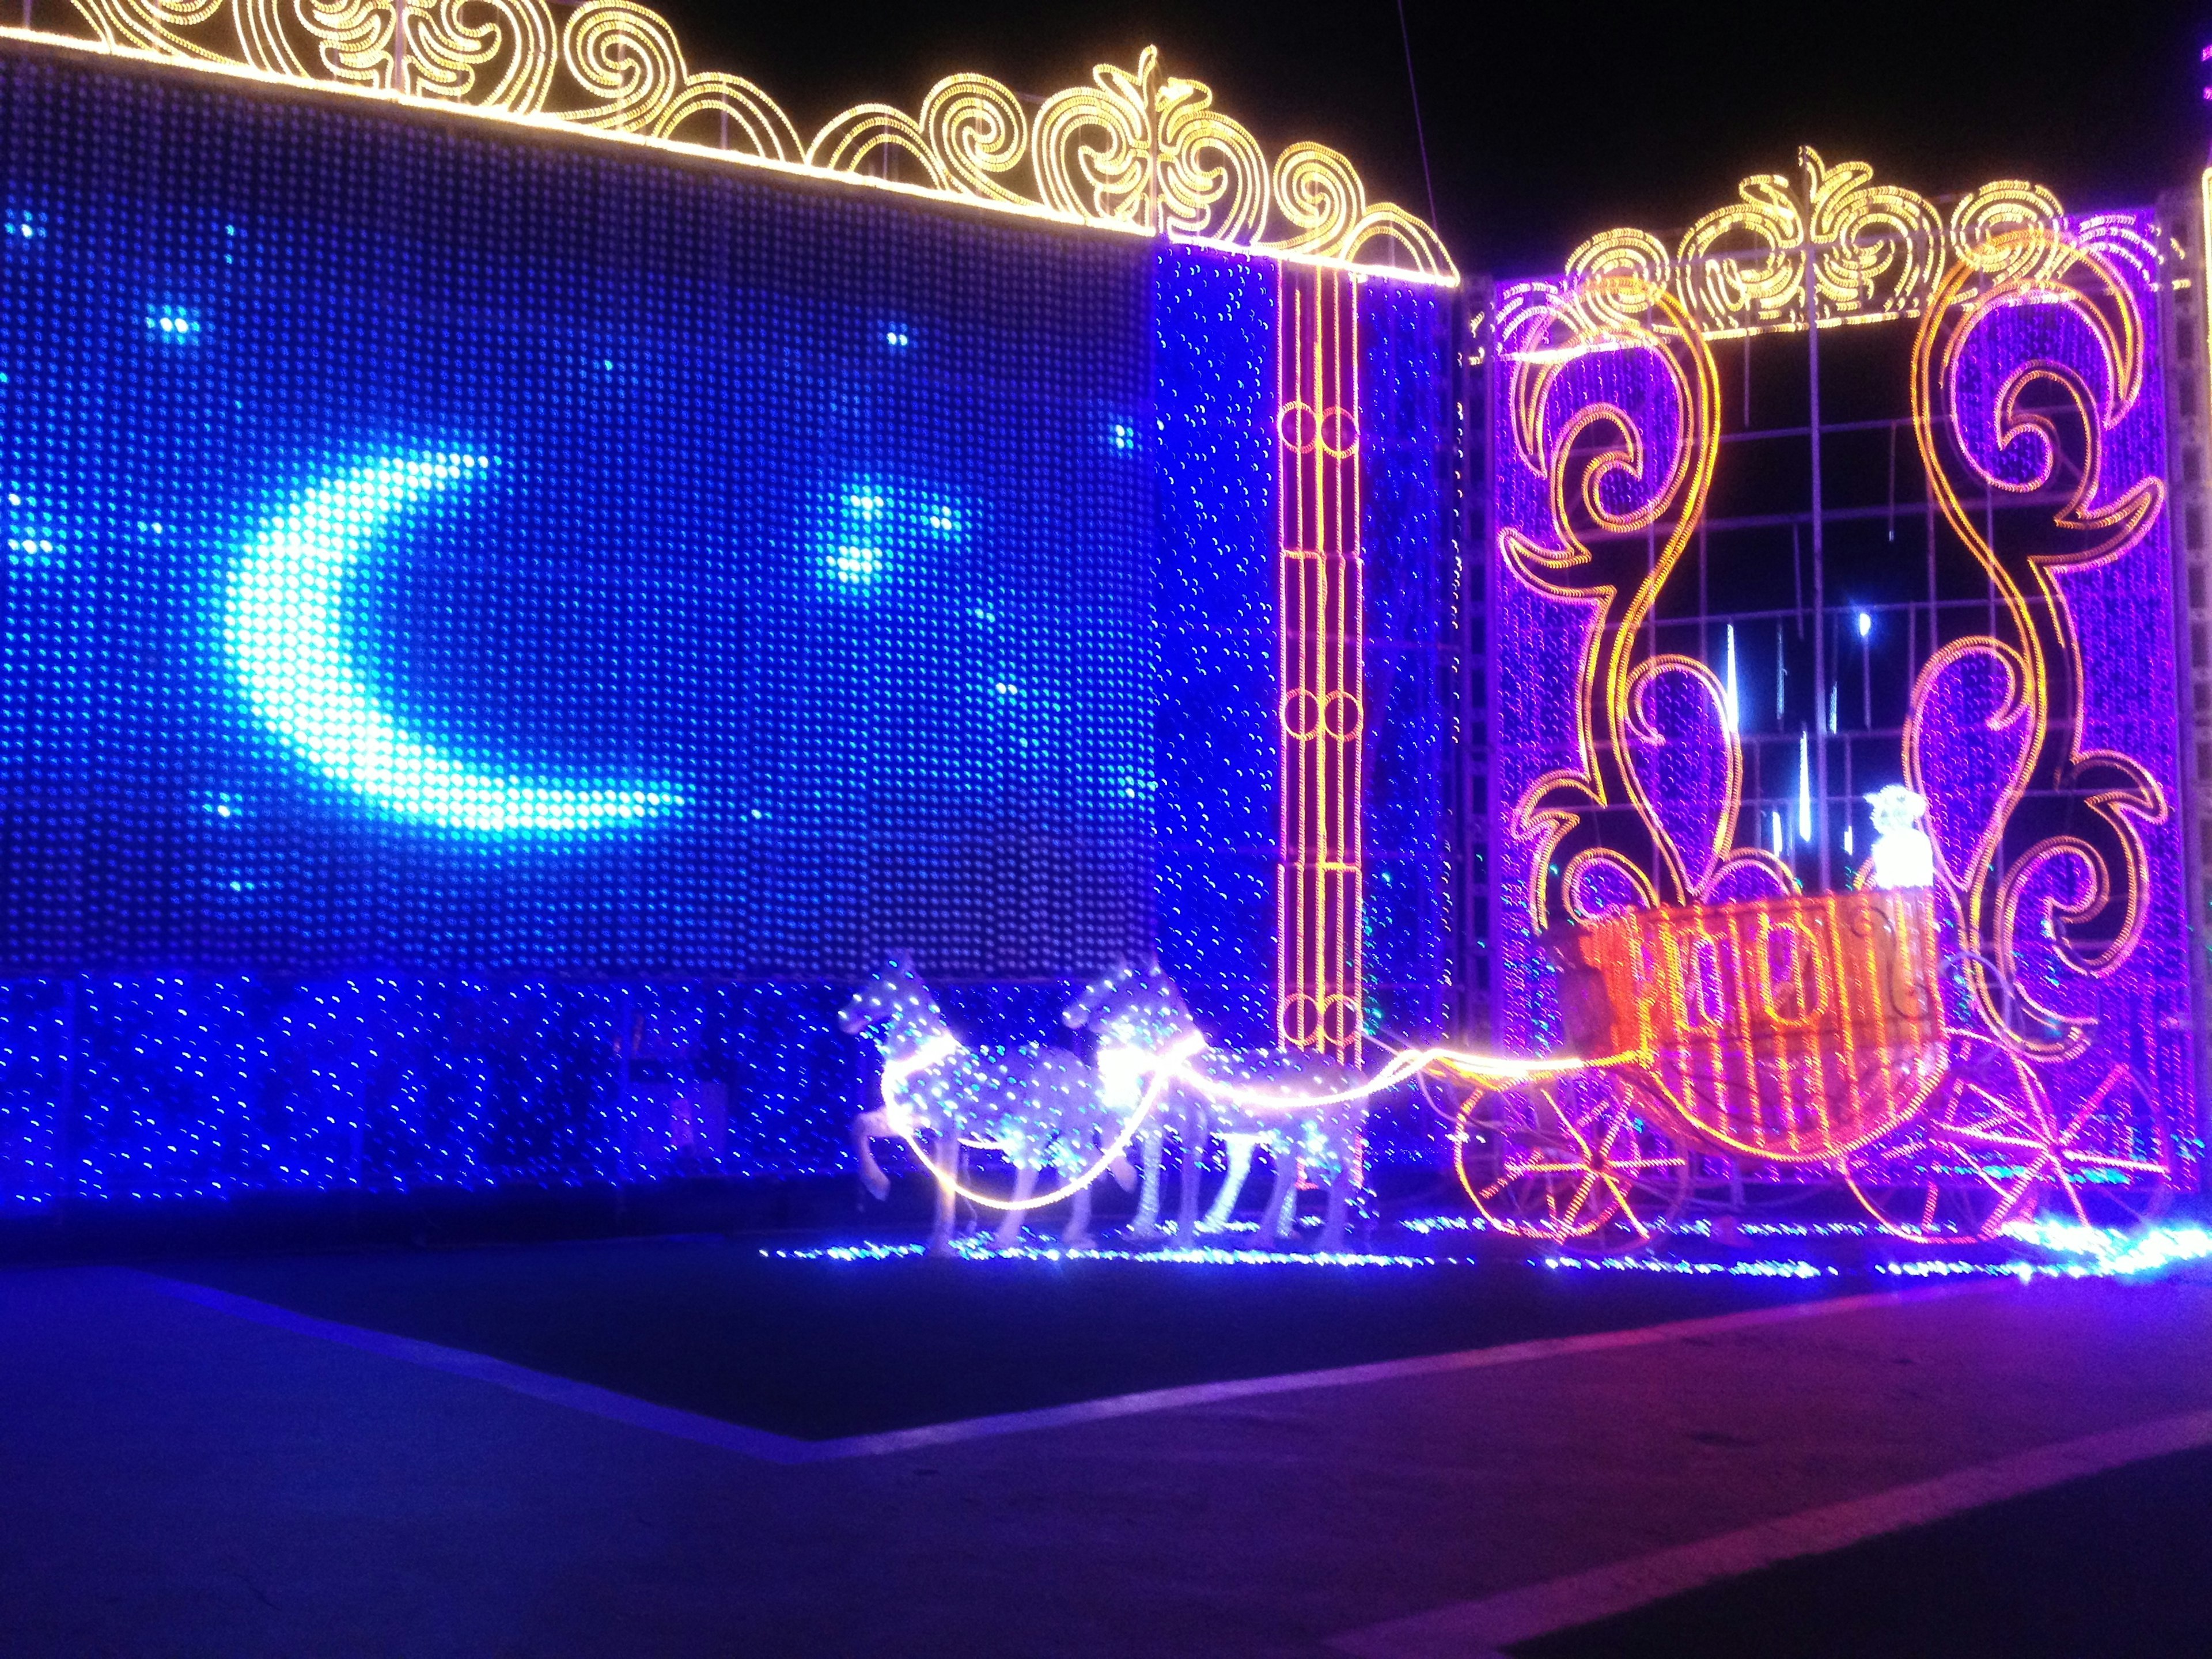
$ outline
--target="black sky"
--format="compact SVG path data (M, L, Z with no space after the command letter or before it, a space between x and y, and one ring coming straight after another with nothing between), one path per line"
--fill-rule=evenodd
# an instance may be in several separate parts
M2054 187L2070 208L2135 205L2187 179L2205 150L2197 52L2203 19L2190 6L2087 1L2046 14L2025 5L1759 5L1498 4L1405 0L1442 228L1462 264L1510 275L1552 268L1586 234L1620 223L1668 232L1733 196L1735 180L1753 171L1787 171L1801 143L1935 196L1964 191L1994 177L2029 177ZM1271 148L1303 137L1335 144L1358 162L1373 192L1425 213L1426 200L1394 1L1103 0L1080 8L989 0L726 5L712 0L662 0L695 68L732 69L762 84L806 131L842 106L872 99L913 110L934 79L954 70L980 70L1035 94L1085 81L1093 62L1131 63L1147 41L1161 46L1171 70L1213 85L1218 106L1249 125Z

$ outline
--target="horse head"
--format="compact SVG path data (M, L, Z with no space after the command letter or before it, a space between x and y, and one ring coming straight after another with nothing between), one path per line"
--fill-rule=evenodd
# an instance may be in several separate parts
M1138 971L1127 957L1123 957L1103 976L1088 984L1077 998L1064 1008L1061 1014L1062 1022L1069 1030L1080 1030L1097 1018L1109 999L1117 996L1127 983Z
M1199 1029L1176 984L1155 960L1144 968L1123 964L1090 987L1062 1012L1063 1022L1072 1029L1091 1028L1103 1047L1122 1047L1158 1052L1183 1039L1199 1036Z
M879 1026L885 1028L880 1040L887 1043L920 1024L937 1023L935 1003L907 951L894 950L872 981L860 988L837 1017L840 1028L848 1035L860 1036Z

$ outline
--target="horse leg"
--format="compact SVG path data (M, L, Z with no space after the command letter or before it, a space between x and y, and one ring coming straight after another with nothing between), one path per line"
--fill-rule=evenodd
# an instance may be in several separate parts
M1178 1248L1188 1249L1194 1243L1198 1212L1200 1165L1209 1139L1204 1109L1194 1102L1185 1113L1178 1213L1175 1240Z
M958 1179L960 1163L960 1143L957 1134L946 1130L939 1135L937 1202L934 1224L927 1250L928 1256L948 1257L955 1255L951 1243L955 1206L954 1184Z
M1214 1201L1198 1225L1200 1232L1217 1233L1224 1230L1233 1215L1243 1188L1249 1177L1259 1136L1252 1133L1224 1134L1229 1154L1229 1166L1224 1183Z
M1274 1179L1257 1240L1260 1249L1277 1249L1285 1234L1294 1231L1298 1158L1291 1146L1286 1144L1274 1150Z
M1092 1231L1092 1198L1091 1183L1086 1182L1073 1194L1067 1218L1060 1234L1060 1242L1063 1249L1090 1249L1096 1243Z
M1026 1212L1021 1208L1009 1207L1004 1211L993 1240L994 1247L1001 1250L1013 1248L1020 1243ZM1024 1162L1017 1164L1012 1197L1016 1206L1025 1202L1033 1194L1039 1170L1034 1163Z
M1106 1164L1106 1170L1122 1191L1128 1192L1137 1184L1137 1173L1131 1163L1126 1147L1115 1152Z
M1152 1243L1160 1238L1161 1177L1164 1156L1164 1131L1155 1127L1140 1136L1141 1187L1139 1203L1127 1235L1133 1242Z
M888 1109L881 1108L855 1115L851 1126L860 1182L870 1196L880 1201L888 1196L889 1182L872 1152L872 1139L895 1133L890 1123Z
M1340 1166L1329 1183L1326 1219L1317 1248L1321 1254L1334 1254L1343 1249L1346 1241L1348 1204L1352 1185L1352 1172L1349 1163Z

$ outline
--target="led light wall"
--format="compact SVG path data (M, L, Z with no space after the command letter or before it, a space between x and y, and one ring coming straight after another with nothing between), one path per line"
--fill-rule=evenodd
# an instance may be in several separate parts
M1376 1036L1393 1044L1450 1032L1453 720L1457 691L1458 466L1451 335L1456 308L1449 293L1370 281L1346 285L1344 392L1332 442L1360 456L1357 494L1347 491L1331 533L1363 550L1358 636L1347 650L1340 610L1334 629L1286 610L1283 520L1284 434L1312 419L1283 376L1306 342L1284 339L1285 289L1312 295L1316 283L1286 283L1267 261L1182 251L1162 257L1158 301L1162 508L1160 953L1220 1041L1262 1048L1285 1038L1279 1021L1316 961L1365 963L1356 1017L1339 1027L1339 1048ZM1312 810L1320 729L1303 721L1291 682L1318 659L1340 682L1326 781L1331 802L1357 804L1357 836L1341 834L1346 818ZM1342 683L1346 659L1361 664L1356 689Z
M1273 1043L1279 681L1273 479L1275 275L1267 262L1176 251L1160 258L1158 295L1161 527L1158 607L1164 695L1159 714L1159 942L1161 957L1207 1028L1237 1047Z
M888 948L910 948L971 1038L1035 1040L1087 975L1156 947L1191 981L1224 1040L1271 1042L1277 818L1273 262L607 150L16 49L0 59L0 455L8 556L0 697L0 1193L13 1199L622 1178L683 1168L782 1176L835 1170L872 1062L829 1016ZM1361 280L1375 431L1370 557L1395 561L1390 709L1371 718L1379 855L1408 890L1443 867L1441 749L1449 681L1449 290ZM1442 896L1401 903L1375 1002L1419 1014L1444 1003Z
M2207 311L2207 204L2212 201L2212 169L2208 169L2187 189L2160 197L2160 216L2172 240L2161 255L2168 279L2160 289L2160 337L2171 365L2166 378L2172 459L2169 474L2173 496L2172 536L2176 555L2179 691L2191 736L2184 750L2189 825L2185 833L2196 955L2202 969L2196 1021L2199 1030L2212 1030L2212 470L2206 463L2212 447L2212 311ZM2200 1079L2212 1079L2212 1043L2200 1045ZM2212 1081L2200 1081L2205 1098L2212 1099Z
M7 420L10 621L1 686L13 776L2 951L13 969L343 968L846 975L902 939L957 975L1036 975L1107 958L1147 934L1152 676L1146 250L514 144L459 141L415 125L16 63L8 69Z

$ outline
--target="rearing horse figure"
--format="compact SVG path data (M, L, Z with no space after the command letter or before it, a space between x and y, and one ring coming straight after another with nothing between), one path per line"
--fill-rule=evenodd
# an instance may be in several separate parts
M1015 1167L1014 1204L1026 1205L1042 1170L1050 1167L1066 1179L1088 1169L1116 1127L1102 1109L1098 1075L1070 1051L1040 1043L993 1049L971 1048L959 1042L906 954L898 951L842 1011L839 1024L850 1036L872 1032L884 1066L884 1104L855 1115L852 1129L861 1180L873 1197L885 1197L889 1184L872 1151L877 1136L932 1137L939 1192L929 1253L949 1255L962 1148L999 1152ZM1061 1243L1078 1249L1091 1243L1091 1198L1087 1181L1075 1189ZM1002 1249L1018 1242L1025 1209L1006 1208L994 1240ZM1117 1158L1109 1167L1125 1188L1134 1181L1126 1161Z
M1260 1248L1273 1249L1290 1228L1300 1165L1329 1176L1328 1211L1319 1245L1323 1251L1338 1251L1344 1244L1349 1200L1361 1171L1366 1092L1361 1075L1327 1057L1304 1051L1217 1049L1209 1046L1172 979L1156 965L1145 971L1125 966L1090 987L1061 1016L1073 1030L1088 1026L1098 1039L1098 1066L1109 1113L1126 1118L1163 1066L1174 1068L1169 1098L1182 1108L1183 1154L1178 1242L1188 1245L1195 1231L1225 1226L1257 1148L1266 1146L1274 1156L1275 1179L1259 1233ZM1157 1238L1165 1114L1160 1114L1139 1133L1145 1184L1132 1234ZM1215 1133L1231 1148L1229 1177L1203 1224L1196 1220L1199 1154Z

